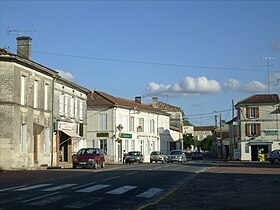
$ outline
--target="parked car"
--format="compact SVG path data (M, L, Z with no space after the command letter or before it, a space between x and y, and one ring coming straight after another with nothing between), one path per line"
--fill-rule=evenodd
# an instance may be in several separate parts
M103 152L104 151L99 148L81 148L73 157L73 168L81 167L82 168L91 168L95 169L99 166L102 168L106 167L105 166L105 157Z
M186 159L187 161L192 160L192 154L194 153L188 152L184 152L186 157Z
M156 162L160 162L165 163L167 158L167 156L160 151L153 151L150 155L150 163L154 162L158 163Z
M202 160L203 158L203 154L200 152L194 152L192 156L192 160Z
M273 150L275 151L271 151L268 155L268 160L273 164L279 164L280 162L280 150Z
M171 163L174 162L186 162L186 158L185 153L181 150L173 150L168 154L167 159L168 164L170 161Z
M126 164L130 163L128 164L134 163L138 163L140 164L144 162L144 158L141 152L139 151L131 151L127 153L125 157L125 162Z

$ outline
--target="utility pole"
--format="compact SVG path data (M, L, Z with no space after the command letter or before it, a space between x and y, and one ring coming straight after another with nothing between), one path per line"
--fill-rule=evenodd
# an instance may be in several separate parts
M267 70L267 75L268 89L268 93L270 93L270 60L274 58L271 57L263 57L264 60L266 60Z
M222 116L220 113L220 158L222 159L223 150L222 149L222 123L221 116Z

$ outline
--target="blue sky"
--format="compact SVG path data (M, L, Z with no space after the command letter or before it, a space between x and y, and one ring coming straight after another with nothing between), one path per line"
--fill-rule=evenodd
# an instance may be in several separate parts
M277 79L280 79L280 1L144 1L94 1L72 0L56 1L0 0L0 48L5 48L14 53L16 52L16 36L32 36L32 59L37 62L53 69L60 71L61 75L89 89L103 91L115 96L134 100L134 96L142 96L145 103L151 102L151 97L157 96L162 101L182 108L188 120L195 125L214 125L215 116L221 113L224 120L230 120L232 99L236 103L240 100L257 93L268 93L268 83L270 93L278 93ZM269 83L266 61L263 57L271 57L269 71ZM24 31L24 33L17 33L12 30Z

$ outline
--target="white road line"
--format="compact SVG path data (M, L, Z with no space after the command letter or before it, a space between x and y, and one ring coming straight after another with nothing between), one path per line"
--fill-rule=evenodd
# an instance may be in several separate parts
M118 178L121 176L116 176L114 177L109 178L102 180L105 181L106 181Z
M129 175L137 174L139 172L130 172L132 173L124 174L128 176Z
M78 185L76 184L65 184L61 185L49 188L48 188L40 191L54 191L66 188Z
M150 189L136 196L139 197L146 198L150 198L162 191L164 190L160 188L150 188Z
M161 169L163 167L155 167L154 170L157 169Z
M36 206L40 206L47 205L47 204L56 202L63 199L67 197L68 196L62 195L55 195L57 196L53 196L43 199L40 200L29 204L30 205Z
M53 193L42 196L37 197L23 201L21 202L25 203L36 200L50 196L60 193L61 192L56 192L54 193Z
M86 183L88 184L81 185L71 188L72 189L76 189L81 188L86 186L95 184L97 182L92 182L90 183Z
M99 185L94 185L94 186L79 190L75 191L76 192L85 192L86 193L96 191L110 186L111 185L97 184Z
M69 204L63 207L69 209L73 208L78 209L84 208L93 204L94 203L95 203L103 199L104 198L93 197L89 197L83 200L79 200L70 204Z
M48 186L53 184L37 184L39 185L35 185L31 186L18 189L12 191L25 191L38 188Z
M137 188L137 186L123 186L121 187L120 187L114 190L106 192L106 193L111 194L119 194L117 195L122 194L131 190Z
M22 185L20 186L13 187L2 189L0 189L0 192L2 192L15 189L24 187L27 185Z

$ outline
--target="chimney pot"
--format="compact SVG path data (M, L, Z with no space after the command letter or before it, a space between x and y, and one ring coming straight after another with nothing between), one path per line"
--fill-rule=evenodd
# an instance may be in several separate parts
M17 37L17 55L27 59L31 60L31 44L32 38L28 37Z
M140 105L141 103L141 96L136 96L135 98L135 102L139 103Z
M153 108L158 108L159 101L158 97L153 97L152 100L152 104Z

